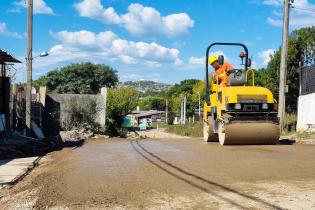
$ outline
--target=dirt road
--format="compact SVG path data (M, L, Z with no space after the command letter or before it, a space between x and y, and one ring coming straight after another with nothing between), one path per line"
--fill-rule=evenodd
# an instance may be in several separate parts
M200 139L187 139L133 140L122 140L116 139L108 140L102 139L90 141L81 147L74 149L66 149L46 156L41 165L22 181L11 189L0 191L1 199L1 208L12 209L34 208L41 209L49 208L56 209L102 209L106 208L111 209L242 209L246 208L255 209L315 209L315 145L309 145L243 146L239 147L235 146L223 147L215 143L205 143Z

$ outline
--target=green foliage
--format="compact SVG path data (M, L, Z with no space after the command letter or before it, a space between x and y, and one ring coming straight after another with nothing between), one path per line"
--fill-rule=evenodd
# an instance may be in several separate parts
M189 117L193 116L194 112L194 111L198 106L198 98L196 103L196 95L199 90L202 91L202 86L201 88L200 80L192 79L188 79L190 80L184 80L182 81L178 84L176 84L172 87L166 92L166 96L169 100L170 108L170 112L172 116L176 116L175 115L180 113L181 101L181 97L186 94L186 100L187 110L186 114L188 118ZM195 93L193 90L195 86Z
M284 131L287 132L291 132L296 130L297 116L297 114L295 113L288 113L285 115L284 122Z
M133 87L128 86L124 86L122 87L109 89L108 92L108 96L107 98L108 102L107 107L107 117L106 122L109 133L110 133L114 136L119 136L124 137L126 133L126 132L122 127L123 121L125 117L129 114L136 108L139 95L139 92Z
M289 38L288 53L287 85L289 86L289 92L286 96L286 110L289 112L296 112L297 108L297 98L299 94L299 61L304 62L308 60L312 53L315 49L315 26L310 28L303 28L292 32ZM266 68L258 70L256 76L256 84L269 88L274 94L277 99L279 90L278 88L279 84L280 72L281 49L279 48L272 57Z
M202 122L195 122L197 123L192 123L184 125L171 125L167 126L166 131L167 132L172 133L183 136L198 137L202 137L203 135L203 127Z
M141 98L138 103L138 106L139 104L141 110L165 110L166 106L166 99L160 96L146 96L148 97Z
M43 76L34 82L35 87L42 85L46 85L49 92L62 93L85 94L94 94L99 93L101 87L112 87L118 84L118 80L117 71L108 66L99 64L85 63L79 64L73 64L63 67L59 69L48 72L46 76Z
M193 106L197 109L199 105L199 93L200 95L200 105L202 108L205 101L206 95L205 85L205 81L203 80L201 80L193 86L192 100Z
M184 80L182 81L178 84L176 84L167 91L167 95L170 96L179 96L184 93L188 94L192 94L192 91L195 84L199 82L199 80L194 79L190 79L188 80Z
M83 101L78 101L74 99L67 101L65 105L65 113L67 113L67 117L61 122L61 126L63 130L70 130L74 128L80 128L88 126L93 127L97 126L95 122L94 124L94 118L95 120L96 116L99 111L96 100L92 99Z
M314 139L315 137L315 132L313 132L299 131L295 133L296 138L300 140L307 139Z
M170 125L173 124L174 118L175 120L176 115L180 113L181 99L179 96L175 96L168 98L168 122L166 122Z

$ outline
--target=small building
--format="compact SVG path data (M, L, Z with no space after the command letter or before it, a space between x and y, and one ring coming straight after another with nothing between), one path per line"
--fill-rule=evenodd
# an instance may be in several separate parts
M15 63L21 63L21 62L5 51L0 49L0 66L1 70L0 79L0 133L2 134L0 137L1 138L10 131L11 124L10 121L10 88L11 84L10 83L10 79L8 76L7 72L8 68L6 68L10 65L12 65Z
M298 100L298 104L297 125L297 130L308 131L315 131L315 64L311 65L310 65L302 67L300 73L300 94Z
M165 117L165 111L159 111L155 110L145 111L135 110L125 118L124 123L125 126L132 126L137 127L142 123L147 123L148 128L149 127L152 126L152 123L165 123L166 118Z

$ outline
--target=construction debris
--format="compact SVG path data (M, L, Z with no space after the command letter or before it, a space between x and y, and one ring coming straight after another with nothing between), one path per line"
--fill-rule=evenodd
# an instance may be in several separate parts
M84 140L90 138L94 136L94 133L90 131L86 131L83 129L79 129L81 130L74 129L76 130L66 131L60 131L59 134L62 141L63 142L68 142L79 141Z

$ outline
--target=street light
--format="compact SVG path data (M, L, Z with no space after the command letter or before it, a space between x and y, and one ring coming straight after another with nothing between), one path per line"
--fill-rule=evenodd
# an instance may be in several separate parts
M26 133L29 135L31 135L31 110L32 92L32 61L36 58L41 57L45 57L49 55L49 53L47 52L43 52L36 56L32 57L32 51L30 50L26 59L27 63L27 81L26 100L26 113L25 124L27 128Z
M41 52L40 54L34 57L33 56L33 60L36 58L41 57L45 57L49 55L49 53L47 52Z

